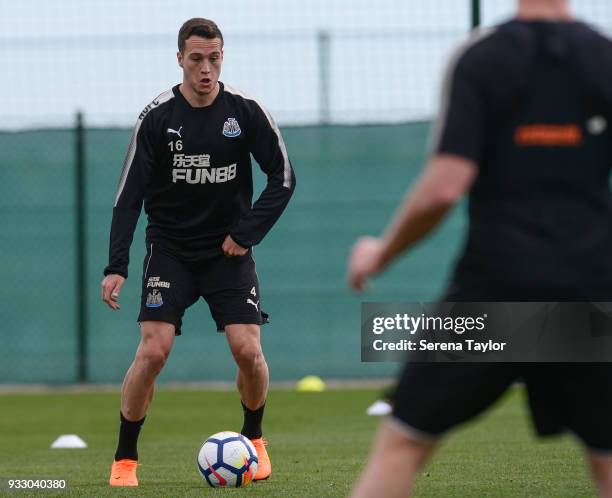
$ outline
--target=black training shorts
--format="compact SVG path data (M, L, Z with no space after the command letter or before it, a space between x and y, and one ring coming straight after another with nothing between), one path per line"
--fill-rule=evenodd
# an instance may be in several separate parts
M451 363L413 363L405 365L394 395L393 417L416 437L437 438L448 430L478 415L490 406L515 382L522 381L526 385L532 417L536 430L541 435L551 435L570 430L580 438L591 451L612 452L612 364L494 363L455 364ZM502 290L462 289L464 292L450 292L444 300L452 302L469 301L515 301L526 293L512 289ZM548 301L544 297L552 294L544 291L533 292L530 298L534 300ZM554 296L568 300L575 296Z
M197 301L201 295L208 304L218 331L223 331L226 325L235 324L260 324L267 323L267 315L260 310L259 285L251 248L245 256L234 257L216 256L199 263L189 263L181 260L167 250L155 244L150 244L144 260L142 284L141 305L138 321L161 321L175 324L175 335L180 335L183 315L186 309Z
M406 429L417 437L436 438L448 430L476 416L490 406L516 381L523 381L526 385L532 417L537 432L541 435L554 435L566 430L572 431L593 451L608 452L612 450L612 366L607 364L582 365L578 364L459 364L441 363L437 364L413 363L405 366L394 395L393 415Z

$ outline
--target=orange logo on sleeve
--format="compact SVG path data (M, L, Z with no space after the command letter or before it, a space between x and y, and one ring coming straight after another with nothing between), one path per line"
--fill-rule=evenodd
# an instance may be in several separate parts
M520 126L515 130L514 139L517 146L524 147L577 147L582 145L583 139L581 128L576 124L557 125L537 124Z

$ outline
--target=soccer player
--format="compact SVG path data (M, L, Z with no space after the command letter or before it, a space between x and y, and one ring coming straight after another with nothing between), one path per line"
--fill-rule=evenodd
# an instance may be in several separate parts
M384 270L396 257L426 236L465 193L469 193L469 235L444 299L448 301L612 301L612 200L609 184L612 156L612 41L572 18L566 0L519 0L515 19L475 35L451 58L445 80L442 105L433 138L431 158L382 238L363 237L354 245L349 265L349 281L356 290L363 290L369 278ZM409 495L414 479L445 432L485 410L519 377L525 380L535 427L541 436L569 430L585 445L592 474L600 495L612 498L612 374L610 365L424 364L406 364L396 391L392 416L382 426L353 497L396 497Z
M183 312L202 296L207 302L218 331L224 331L238 369L237 379L244 415L242 434L251 439L257 450L259 465L254 480L267 479L271 473L271 466L262 435L262 421L269 380L268 368L260 346L260 327L268 317L261 309L260 290L251 248L262 240L283 212L295 188L295 177L282 136L272 117L258 101L219 81L223 57L223 36L216 24L210 20L195 18L184 23L178 34L178 63L183 71L183 82L156 97L139 115L127 153L114 205L110 240L109 261L102 284L102 300L115 311L119 309L119 295L128 273L129 250L143 201L148 220L146 235L147 252L143 266L141 307L139 316L141 339L134 360L125 377L122 390L119 439L110 479L111 486L137 486L137 439L154 391L154 384L172 348L175 336L180 335ZM253 206L251 153L267 176L267 185Z

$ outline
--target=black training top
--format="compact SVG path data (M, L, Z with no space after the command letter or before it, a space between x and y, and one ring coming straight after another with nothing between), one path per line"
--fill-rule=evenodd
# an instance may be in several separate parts
M492 289L497 288L550 290L552 295L612 296L612 206L609 180L612 163L612 42L580 22L527 22L514 20L474 36L451 61L446 80L443 105L433 143L433 152L455 154L475 161L480 171L469 196L469 229L467 242L452 279L455 290L463 288Z
M221 254L221 244L229 233L235 242L244 247L250 247L260 242L282 213L295 189L295 176L280 132L272 117L256 100L219 82L219 94L210 106L199 108L192 107L179 91L178 85L158 96L140 113L127 153L114 206L110 240L109 263L103 274L119 274L127 277L130 246L143 201L148 218L147 245L157 242L184 261L195 261ZM267 175L267 185L252 207L253 186L250 153Z

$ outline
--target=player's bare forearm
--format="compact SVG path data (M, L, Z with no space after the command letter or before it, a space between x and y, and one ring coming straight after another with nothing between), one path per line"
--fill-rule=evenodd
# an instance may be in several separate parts
M368 278L381 272L401 253L426 235L437 225L452 205L429 203L430 199L424 198L420 190L421 186L417 184L413 190L407 196L403 204L398 210L383 238L361 237L353 247L349 262L349 284L356 290L361 291L365 290Z
M349 282L354 289L360 291L365 289L368 278L384 270L397 256L423 238L435 228L453 206L471 186L476 176L476 165L471 161L457 156L437 155L429 162L421 176L404 200L382 238L363 237L357 241L352 250L349 262Z
M426 204L420 204L421 199L409 197L399 209L396 214L393 220L383 237L383 250L381 256L381 263L384 268L408 248L412 246L431 232L443 218L453 205L446 204L428 204L426 200Z
M428 164L413 188L408 194L389 225L382 238L383 246L381 257L383 267L387 265L403 252L421 240L433 230L462 196L468 191L476 177L476 167L473 162L456 156L440 155L434 157Z

